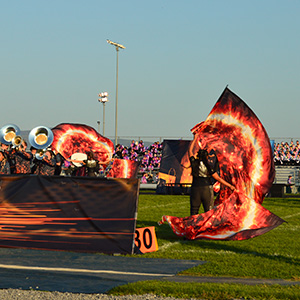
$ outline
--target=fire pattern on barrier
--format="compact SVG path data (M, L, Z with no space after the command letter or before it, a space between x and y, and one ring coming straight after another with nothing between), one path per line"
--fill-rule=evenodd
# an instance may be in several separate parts
M209 151L214 150L218 158L220 167L220 176L237 187L234 192L221 185L214 209L203 214L181 218L163 215L161 223L168 222L175 234L192 239L203 238L207 239L240 240L254 237L273 229L284 221L261 206L265 196L274 181L275 171L271 147L268 136L262 124L254 113L242 99L226 88L215 105L205 121L196 125L191 130L196 137L198 142L197 148L205 148ZM186 165L189 158L187 153L182 159L182 165ZM187 175L183 173L183 177Z
M114 179L47 176L1 176L0 185L0 247L4 247L89 252L117 253L132 254L136 225L138 189L139 185L138 179Z
M111 170L108 172L107 177L116 178L137 178L137 176L139 168L140 163L132 160L118 159L114 159L113 162Z

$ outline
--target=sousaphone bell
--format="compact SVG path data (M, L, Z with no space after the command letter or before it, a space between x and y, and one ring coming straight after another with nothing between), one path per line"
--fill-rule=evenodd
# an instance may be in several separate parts
M31 130L29 134L28 139L31 145L38 150L36 156L36 158L41 160L48 147L52 144L54 137L53 132L48 128L44 126L38 126Z
M3 126L0 130L0 142L7 145L11 145L13 141L13 140L17 135L18 137L20 133L20 129L17 125L11 124L10 124Z

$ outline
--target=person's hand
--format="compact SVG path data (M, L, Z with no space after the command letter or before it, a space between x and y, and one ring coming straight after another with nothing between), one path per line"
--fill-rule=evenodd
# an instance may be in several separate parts
M228 187L233 191L236 189L235 186L231 185Z

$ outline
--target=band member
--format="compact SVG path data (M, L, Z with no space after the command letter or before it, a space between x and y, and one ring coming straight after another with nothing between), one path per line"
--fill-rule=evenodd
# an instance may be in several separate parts
M83 161L84 164L86 168L86 176L93 177L94 177L98 176L99 168L99 162L96 160L95 160L93 152L88 152L87 155L87 159Z
M49 149L47 149L45 153L42 155L42 159L38 160L37 158L36 161L37 166L35 171L34 174L40 175L44 175L53 176L55 173L56 161L54 153Z
M53 151L56 161L55 171L54 175L61 175L62 171L62 168L64 164L65 159L63 157L60 153L57 153L54 149Z
M30 164L31 170L31 174L34 174L37 167L37 163L38 165L36 157L37 149L33 147L31 147L30 150L32 154L31 165Z
M14 171L15 174L30 174L31 172L31 161L33 156L31 152L27 151L27 143L23 140L22 139L21 145L17 147L12 149L10 157L10 159L14 161L15 170Z
M15 170L15 165L14 160L11 154L12 152L10 145L9 145L2 143L1 144L1 151L3 151L4 155L8 162L10 167L10 174L13 174Z
M74 176L85 176L94 177L99 176L100 165L98 161L95 158L93 152L89 151L91 152L87 152L87 159L83 160L73 159L68 159L69 162L75 163L79 166L76 167L75 173L71 174Z
M72 156L65 160L65 166L64 168L68 169L68 174L72 176L85 176L85 168L84 164L82 160L72 158Z
M11 174L10 167L9 163L6 157L6 154L2 151L0 151L0 174Z
M189 150L189 154L192 171L192 178L193 176L190 198L190 214L195 215L199 213L199 209L202 203L205 213L213 208L214 201L212 179L217 181L226 186L232 190L236 190L234 186L226 181L217 174L216 165L209 164L208 159L208 153L206 149L200 149L194 154L192 151L197 140L196 136L194 136L194 139L191 144Z
M71 176L73 171L73 167L74 168L71 162L67 160L64 160L61 167L61 171L60 175L65 176Z

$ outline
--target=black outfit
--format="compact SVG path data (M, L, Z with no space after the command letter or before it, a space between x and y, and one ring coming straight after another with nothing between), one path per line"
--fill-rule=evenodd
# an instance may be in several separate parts
M59 153L58 153L55 155L56 163L54 175L60 175L62 170L62 167L64 160L63 156Z
M10 166L10 174L14 174L15 172L15 162L14 157L15 149L13 149L13 151L10 149L8 149L3 151L4 152L8 162Z
M15 150L11 152L10 159L14 161L14 173L19 174L30 174L31 172L31 161L33 156L31 152L29 152L19 149L21 150Z
M190 161L192 169L192 175L193 179L192 184L190 198L190 214L195 215L199 213L199 209L202 202L205 212L212 209L214 201L213 184L213 180L212 176L216 171L217 163L212 164L206 163L197 159L193 156L191 156Z
M99 165L98 161L97 161L93 159L86 159L88 160L84 160L85 165L86 169L86 176L92 177L96 177L98 173L99 169Z
M55 172L56 161L55 157L52 156L50 160L48 158L44 158L41 160L36 160L37 164L36 171L35 169L34 174L42 175L53 176Z
M2 158L4 159L0 162L0 174L11 174L10 166L9 163L6 158Z
M286 189L286 193L291 193L292 191L291 185L292 187L291 177L289 177L287 181Z

